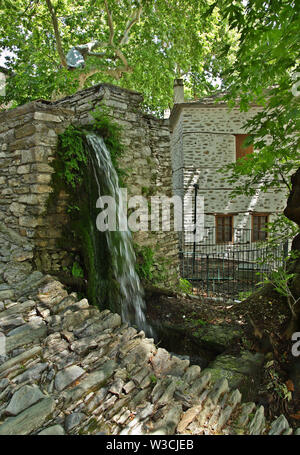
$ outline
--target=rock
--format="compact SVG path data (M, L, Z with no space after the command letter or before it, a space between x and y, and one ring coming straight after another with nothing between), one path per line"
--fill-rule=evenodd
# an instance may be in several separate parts
M73 413L69 415L68 415L65 420L65 428L67 432L71 430L75 427L79 425L86 416L84 413Z
M98 370L91 373L84 379L80 383L80 384L63 393L63 397L68 404L71 400L74 402L90 391L99 388L106 383L106 382L112 375L116 366L116 362L110 360L105 363Z
M265 426L264 407L260 406L257 410L253 419L250 424L249 430L249 434L252 435L258 435L262 434L265 428Z
M49 281L51 282L46 283L43 287L39 288L38 294L37 296L40 301L46 305L50 307L51 307L59 303L65 298L66 298L68 294L61 283L57 281L53 280Z
M280 415L272 424L269 433L269 435L279 435L283 433L284 431L289 429L289 424L287 420L284 415Z
M29 434L33 432L38 429L51 414L55 408L55 401L50 397L42 400L36 404L25 410L15 417L11 417L7 419L4 423L0 425L0 435L24 435Z
M79 340L74 341L71 345L71 349L80 355L85 355L92 350L96 348L97 348L98 344L94 337L93 336L91 337L85 337Z
M37 288L44 280L45 279L42 273L38 271L35 271L29 275L26 279L19 282L15 285L15 292L17 297L25 296Z
M7 387L7 386L10 382L9 379L5 378L3 379L1 379L0 382L0 391Z
M22 325L25 324L23 317L19 316L14 316L12 315L5 318L0 318L0 329L4 331L13 329Z
M45 394L44 396L37 385L28 386L30 385L25 385L18 390L13 396L8 406L5 410L7 414L15 416L32 405L44 398L45 398Z
M7 353L20 346L28 344L32 342L38 343L38 341L46 336L47 332L47 327L44 321L40 317L38 321L34 321L17 328L10 332L9 336L7 336L6 343L6 347Z
M55 425L50 427L49 427L45 429L38 433L38 435L56 435L58 436L66 434L62 426L60 425Z
M200 328L193 336L198 345L204 348L220 353L224 352L227 348L233 345L235 341L243 335L243 331L238 327L227 325L208 325L210 326Z
M48 363L39 363L28 369L23 373L13 378L12 381L18 384L20 384L27 381L33 382L34 381L38 381L40 378L42 374L48 367Z
M109 328L113 329L121 325L121 319L120 315L116 314L109 314L104 320L94 323L90 325L81 333L81 337L93 336L98 334Z
M211 379L211 374L209 371L205 370L204 370L201 375L199 379L198 379L193 383L189 389L189 393L192 395L194 395L198 396L207 386L210 383Z
M19 302L13 306L11 307L7 307L7 309L1 312L1 318L4 318L12 315L14 316L18 314L24 314L31 310L31 309L35 307L36 303L32 300L25 300L24 302L20 303Z
M209 401L215 405L216 405L220 397L225 393L229 391L229 388L227 379L223 377L216 381L210 393L208 394L207 401Z
M4 279L8 284L12 285L20 281L21 281L25 280L29 273L31 272L32 268L30 264L30 263L25 262L27 263L20 263L18 264L14 263L8 264L8 265L5 270L3 275Z
M182 380L188 384L190 384L192 383L200 376L201 370L200 366L196 365L193 365L189 367L184 374Z
M183 433L188 426L195 418L198 415L202 408L201 404L200 406L194 406L189 409L183 414L179 423L177 427L177 433Z
M237 421L237 427L245 427L249 421L251 413L254 411L255 407L255 403L251 402L249 403L243 403L241 406L241 411Z
M152 431L148 434L153 435L170 435L174 434L182 413L182 409L181 405L177 404L174 405L170 405L170 406L162 420L161 418L155 425L154 431Z
M34 348L28 350L13 358L8 360L0 366L0 374L5 371L11 368L15 365L20 364L26 360L30 358L34 357L42 352L42 347L40 346L36 346L38 347L32 347Z
M112 384L109 389L109 393L110 392L119 396L120 395L122 390L124 386L124 383L122 379L118 378L112 383Z
M246 400L250 400L254 399L260 382L261 368L265 357L261 353L253 354L247 351L243 351L240 356L222 355L217 356L215 360L209 364L205 371L210 372L213 382L223 377L227 379L231 389L235 389L238 388Z
M71 384L73 383L85 373L85 370L84 370L78 366L74 365L68 367L63 370L58 372L55 378L55 388L59 391L61 391Z
M15 292L12 290L3 290L1 291L0 292L0 299L5 300L9 299L13 299L15 296Z

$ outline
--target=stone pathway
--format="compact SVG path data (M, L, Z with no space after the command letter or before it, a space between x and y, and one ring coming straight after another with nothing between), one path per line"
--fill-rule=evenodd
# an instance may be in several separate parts
M18 281L10 281L4 271L2 278L5 292L0 303L0 331L6 336L1 338L2 346L5 340L5 350L0 358L0 435L9 434L135 434L195 434L292 434L292 430L284 416L280 416L271 424L266 422L263 406L257 408L253 402L242 403L240 390L230 390L226 377L213 380L210 369L201 371L199 367L170 354L165 349L155 347L152 339L147 339L144 334L122 323L120 316L107 310L100 312L85 299L79 301L75 293L68 294L62 285L52 277L35 271Z

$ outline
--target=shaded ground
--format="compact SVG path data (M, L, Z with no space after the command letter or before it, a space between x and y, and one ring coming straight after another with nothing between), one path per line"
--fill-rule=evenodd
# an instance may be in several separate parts
M181 344L181 351L176 353L191 355L191 362L195 353L195 347L189 342L200 328L218 325L236 327L242 330L242 336L225 349L224 353L236 355L244 349L254 352L261 352L266 356L262 374L262 379L257 398L257 403L264 404L270 418L283 412L293 426L298 426L300 417L300 405L299 394L295 388L295 382L300 381L299 377L292 377L296 358L291 355L292 341L283 339L283 334L290 318L289 310L284 300L270 289L263 293L253 295L245 301L238 303L205 299L181 295L161 293L152 289L147 291L147 319L173 327L179 330L179 347ZM216 353L210 352L203 364L204 368ZM160 346L164 347L163 340ZM199 352L201 358L203 353Z

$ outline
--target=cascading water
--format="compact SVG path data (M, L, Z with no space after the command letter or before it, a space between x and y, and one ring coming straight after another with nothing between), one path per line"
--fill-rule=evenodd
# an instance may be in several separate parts
M141 285L139 277L135 269L136 258L134 251L131 233L128 229L127 224L127 219L123 204L122 191L119 185L119 181L117 173L112 162L110 153L105 144L104 139L94 134L87 134L86 138L95 179L97 185L98 197L105 196L111 196L115 202L117 216L119 223L119 230L105 230L105 235L111 258L113 275L115 279L119 284L119 290L118 295L123 321L135 325L140 329L144 330L147 335L153 335L152 328L147 324L144 312L145 308L145 303L143 297L143 289ZM95 228L91 230L93 235L95 235ZM124 230L120 230L121 225Z

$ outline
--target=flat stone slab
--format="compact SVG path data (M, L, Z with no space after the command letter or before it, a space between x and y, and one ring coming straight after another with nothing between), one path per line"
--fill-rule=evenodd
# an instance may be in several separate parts
M255 397L260 381L261 366L262 366L265 357L260 353L253 354L247 351L243 351L240 356L222 355L217 356L215 360L209 364L208 368L205 369L206 372L210 372L213 383L214 382L222 378L226 378L231 389L239 389L243 396L243 399L251 401Z
M0 427L0 435L26 435L31 433L38 429L51 414L54 410L56 405L55 400L49 397L42 400L38 403L25 410L15 417L11 417L6 420Z
M50 427L49 427L45 429L38 433L38 435L58 435L58 436L66 434L62 426L60 425L55 425Z
M73 388L67 391L63 392L63 396L68 404L71 401L75 401L77 400L87 393L103 385L112 375L117 366L116 362L109 360L101 366L98 370L91 373L84 379L80 383L80 384Z
M58 372L55 379L55 386L58 391L61 391L71 384L83 375L86 372L81 367L74 365L69 367L68 367L63 370Z
M84 413L76 412L78 413L73 413L67 416L65 420L65 427L66 431L70 431L71 430L80 424L85 417L86 417Z
M38 324L36 321L27 324L12 330L6 340L6 347L7 353L18 347L34 342L38 343L40 339L46 337L47 331L47 327L45 323L41 320Z
M24 410L28 408L45 397L42 393L37 385L25 385L18 390L13 396L8 406L5 410L7 414L15 416Z
M193 334L194 339L201 347L205 347L211 350L221 353L225 351L228 347L232 346L238 338L242 337L243 333L242 329L234 326L226 325L209 325L209 326L198 329L198 331Z

